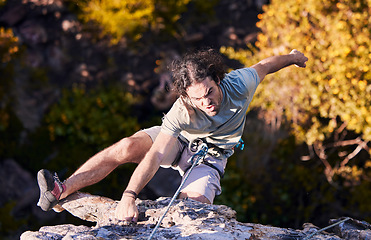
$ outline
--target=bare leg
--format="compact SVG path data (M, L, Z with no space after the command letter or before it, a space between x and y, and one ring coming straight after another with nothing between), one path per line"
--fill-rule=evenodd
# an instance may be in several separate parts
M125 138L96 154L87 161L73 174L65 181L66 190L61 195L60 199L62 199L84 187L89 186L102 180L117 167L122 164L131 162L134 163L139 163L143 158L150 148L152 144L151 138L145 132L139 132L127 138Z
M210 202L205 196L195 192L181 192L178 197L180 199L187 198L187 197L194 200L204 203L206 203L210 204Z

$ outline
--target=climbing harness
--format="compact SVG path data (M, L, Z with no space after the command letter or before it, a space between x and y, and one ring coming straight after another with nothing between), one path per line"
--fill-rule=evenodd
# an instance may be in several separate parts
M351 219L352 218L348 217L340 221L330 225L321 229L320 229L317 231L304 238L303 240L308 240L310 239L315 235L323 231L333 227L347 221Z
M203 143L207 145L208 149L207 154L213 157L220 157L221 154L224 154L224 149L220 148L213 144L207 142L206 139L202 138L197 138L190 142L187 140L180 137L178 137L178 141L180 142L182 146L175 159L171 165L174 167L178 166L179 162L184 151L187 147L191 152L195 153L200 145ZM223 178L224 173L216 167L211 163L206 160L199 162L212 168L217 171L220 176L220 178ZM192 166L190 166L183 172L187 172L190 168Z
M161 223L173 203L179 194L181 190L181 189L195 166L202 162L206 155L208 151L208 147L206 143L202 142L197 148L197 152L190 158L189 162L192 164L189 170L185 176L179 187L172 198L166 209L166 210L159 220L157 224L148 239L149 240L151 240Z
M222 151L224 151L224 149L222 149L213 144L209 143L203 138L198 138L189 143L189 146L188 146L191 152L196 152L198 148L201 144L206 144L208 148L207 153L208 154L214 157L215 157L219 156ZM211 163L204 159L200 163L201 165L201 163L210 167L217 171L221 179L222 177L223 179L224 173ZM189 169L185 170L188 171L188 170Z
M187 145L191 152L196 152L200 144L204 143L208 146L207 154L215 158L218 158L228 153L229 150L223 149L212 143L207 142L205 138L197 138L190 142L187 141L182 139L183 138L178 137L178 140L182 143L183 147L176 159L173 163L172 166L177 166L180 160L180 156L183 152ZM222 178L224 177L224 172L222 171L213 164L205 160L201 162L201 163L210 167L217 171L221 179ZM243 140L241 138L238 143L232 148L232 150L239 149L239 150L243 150L245 145ZM184 171L187 172L189 168Z
M174 167L178 164L181 156L187 145L191 152L194 152L194 154L188 161L192 165L184 172L187 172L177 190L168 205L163 215L162 215L148 239L151 240L171 206L175 200L178 196L184 184L185 183L194 167L202 163L216 170L219 174L222 179L224 173L212 164L205 160L206 154L208 154L214 157L219 156L224 153L225 150L211 143L209 143L203 138L198 138L188 143L184 140L178 136L178 140L182 143L183 146L180 152L172 164ZM240 139L237 145L233 149L237 148L243 151L244 145L243 139Z

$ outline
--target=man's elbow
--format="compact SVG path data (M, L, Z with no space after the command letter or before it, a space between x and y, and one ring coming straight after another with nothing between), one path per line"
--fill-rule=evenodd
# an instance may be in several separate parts
M259 77L261 83L265 77L268 73L266 66L260 62L252 66L256 71Z

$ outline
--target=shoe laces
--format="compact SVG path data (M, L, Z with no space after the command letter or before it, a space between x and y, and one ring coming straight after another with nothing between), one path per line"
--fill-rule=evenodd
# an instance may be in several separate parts
M63 184L63 183L59 178L57 174L58 173L54 173L54 177L53 175L54 180L58 183L58 185L62 186Z

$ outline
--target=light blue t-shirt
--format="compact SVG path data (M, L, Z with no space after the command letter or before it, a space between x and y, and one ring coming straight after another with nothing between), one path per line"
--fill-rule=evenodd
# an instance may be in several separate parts
M168 112L164 117L162 122L161 131L177 138L180 134L190 141L199 138L206 138L207 142L214 144L219 147L225 149L231 149L238 143L242 135L245 123L247 110L260 81L258 74L254 68L243 68L229 72L220 83L220 87L223 94L223 98L220 110L218 114L214 116L210 116L205 113L194 106L188 98L184 97L179 97ZM233 154L233 149L230 154L226 153L228 157Z

